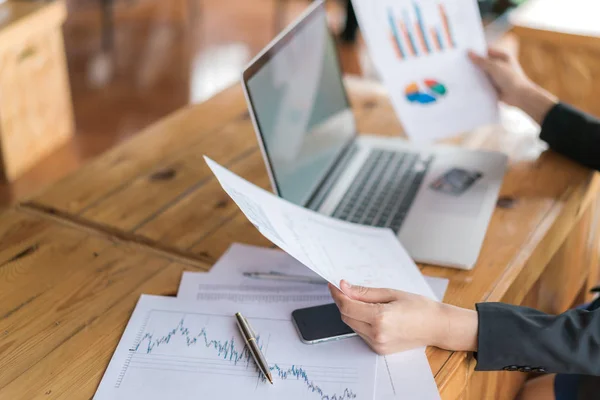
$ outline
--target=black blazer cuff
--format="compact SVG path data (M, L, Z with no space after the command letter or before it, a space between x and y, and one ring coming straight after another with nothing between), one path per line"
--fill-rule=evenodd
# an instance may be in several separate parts
M548 143L549 147L553 150L586 166L600 171L600 126L600 120L588 114L584 113L569 105L564 103L558 103L548 112L542 123L542 129L540 134L540 138Z
M577 111L570 106L564 103L558 103L553 106L545 116L541 126L540 138L549 144L551 148L554 147L560 147L560 140L565 136L565 132L569 132L569 122L572 122L573 116Z
M515 324L519 314L515 314L514 306L501 303L481 303L476 305L479 323L478 338L478 351L475 357L477 361L476 371L498 371L547 372L545 366L532 364L531 359L523 347L527 346L526 333L519 329L519 323Z

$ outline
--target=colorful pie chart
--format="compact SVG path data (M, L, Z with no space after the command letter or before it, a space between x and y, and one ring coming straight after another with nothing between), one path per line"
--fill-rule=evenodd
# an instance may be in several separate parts
M405 90L405 94L408 101L412 103L425 104L431 104L436 102L447 94L447 88L443 84L436 80L432 79L425 79L420 86L418 82L413 82L408 85Z

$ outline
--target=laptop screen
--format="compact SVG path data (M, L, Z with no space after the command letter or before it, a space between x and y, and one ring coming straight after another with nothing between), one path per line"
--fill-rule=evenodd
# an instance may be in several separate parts
M339 62L334 42L328 28L325 10L322 5L311 12L297 25L281 38L246 71L245 78L249 98L279 195L285 199L299 205L305 205L319 184L356 133L355 123L342 82Z

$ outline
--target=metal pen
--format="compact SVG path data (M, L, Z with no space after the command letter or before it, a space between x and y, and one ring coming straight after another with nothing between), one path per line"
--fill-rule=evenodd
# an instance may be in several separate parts
M254 332L249 323L239 312L235 314L237 324L240 331L245 340L246 344L256 363L259 369L271 384L273 384L273 381L269 366L257 343L256 338Z

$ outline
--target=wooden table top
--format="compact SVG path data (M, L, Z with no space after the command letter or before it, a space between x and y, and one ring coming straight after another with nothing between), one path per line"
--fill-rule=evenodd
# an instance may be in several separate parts
M202 158L204 154L265 189L269 184L240 86L235 85L202 104L187 107L166 118L119 147L107 153L18 207L0 216L0 398L90 398L97 387L140 293L175 295L182 270L206 270L234 242L271 246L242 215L216 182ZM425 265L421 266L424 274L450 278L450 284L444 302L471 308L478 302L495 301L521 302L584 209L596 184L593 173L552 152L544 152L535 132L517 117L507 120L504 128L488 128L456 139L466 147L498 150L510 155L510 165L501 194L507 201L495 210L477 266L470 272ZM361 132L388 135L396 135L402 130L380 85L347 78L349 92ZM475 364L470 355L430 348L426 351L442 395L461 389Z

